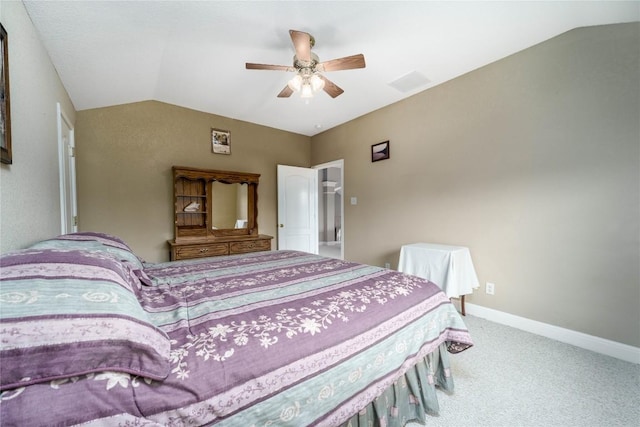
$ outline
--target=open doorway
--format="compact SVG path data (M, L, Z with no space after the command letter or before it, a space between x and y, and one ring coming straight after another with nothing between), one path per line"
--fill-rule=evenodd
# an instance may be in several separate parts
M344 160L338 160L313 167L318 170L318 253L321 255L340 259L344 259L344 199L343 195L344 171Z

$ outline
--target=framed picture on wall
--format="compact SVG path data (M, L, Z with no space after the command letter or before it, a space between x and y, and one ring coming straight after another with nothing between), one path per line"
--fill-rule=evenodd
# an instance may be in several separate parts
M0 160L2 163L11 164L12 160L11 132L10 111L9 71L8 50L8 36L4 27L0 23L0 36L1 40L0 47L0 57L1 61L0 66L0 150Z
M223 130L212 128L211 132L212 138L212 149L213 153L220 154L230 154L230 131Z
M388 159L390 156L390 141L386 141L377 144L373 144L371 148L371 162Z

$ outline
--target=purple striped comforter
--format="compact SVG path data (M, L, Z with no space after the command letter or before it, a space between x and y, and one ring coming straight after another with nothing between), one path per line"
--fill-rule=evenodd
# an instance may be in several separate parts
M170 341L169 374L165 380L152 379L123 372L91 373L6 391L0 397L3 425L64 425L82 423L101 425L174 425L267 426L338 425L359 411L421 359L444 344L452 354L472 346L472 341L459 314L438 287L422 279L385 269L293 251L275 251L234 256L145 265L144 271L153 284L136 290L139 302L153 324L166 333Z

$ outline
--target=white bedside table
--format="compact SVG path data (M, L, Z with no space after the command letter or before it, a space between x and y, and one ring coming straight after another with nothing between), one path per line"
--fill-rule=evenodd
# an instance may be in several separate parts
M464 296L472 293L474 289L479 288L479 282L471 259L470 252L467 247L425 243L416 243L401 246L398 271L427 279L441 288L449 298L461 298L461 313L465 316Z

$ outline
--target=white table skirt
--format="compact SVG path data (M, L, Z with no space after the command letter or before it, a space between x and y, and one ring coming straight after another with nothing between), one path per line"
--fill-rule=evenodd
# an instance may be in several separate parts
M403 245L401 249L398 270L405 273L415 275L427 279L440 287L449 298L457 298L463 295L471 294L473 290L479 287L479 282L472 261L469 249L465 247L425 243L414 243L416 244Z

